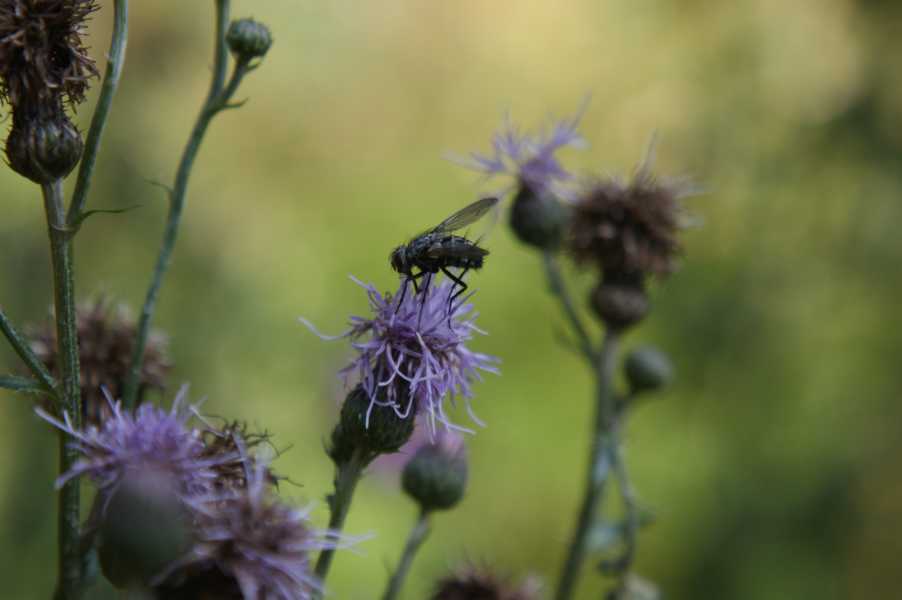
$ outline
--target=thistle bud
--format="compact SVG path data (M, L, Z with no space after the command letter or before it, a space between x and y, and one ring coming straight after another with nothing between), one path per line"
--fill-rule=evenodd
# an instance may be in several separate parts
M111 496L98 495L96 502L100 502L99 555L102 572L116 587L124 588L137 584L145 583L186 551L189 541L188 528L181 503L169 478L159 473L134 473L127 475Z
M464 495L468 472L465 446L459 435L449 432L442 434L438 442L425 445L418 450L406 465L402 473L402 485L405 492L419 504L423 511L444 510L449 509L456 505Z
M634 349L627 357L624 364L624 371L633 394L656 390L668 384L674 375L672 365L666 354L652 347Z
M39 184L46 184L62 178L69 174L81 158L83 143L79 132L65 115L54 118L46 119L15 119L6 144L6 155L11 168L21 175Z
M272 35L267 26L252 19L246 18L232 21L226 35L226 41L230 50L237 60L247 62L265 56L272 44Z
M519 240L524 243L542 249L555 249L560 245L569 222L569 210L546 189L537 191L533 187L521 182L519 189L513 200L510 216L510 226Z
M356 449L370 456L395 452L410 439L414 429L414 420L411 415L405 418L398 415L394 407L381 405L373 401L361 385L357 385L347 396L341 410L339 423L332 432L332 442L329 453L335 463L347 462Z
M624 330L634 325L643 319L649 310L649 301L646 293L641 286L626 284L602 282L591 293L591 306L598 317L609 327L616 330Z

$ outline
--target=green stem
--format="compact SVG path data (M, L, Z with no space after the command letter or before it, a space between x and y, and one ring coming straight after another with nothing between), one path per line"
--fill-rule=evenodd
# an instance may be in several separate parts
M118 87L125 59L128 31L128 0L114 0L114 25L106 69L101 90L88 133L75 187L67 219L70 226L76 227L79 221L85 205L102 137L114 97Z
M399 563L388 584L382 600L395 600L402 586L417 551L428 535L429 531L429 527L428 512L421 512L417 521L408 538Z
M68 414L74 429L79 429L81 420L78 341L77 336L72 237L66 223L61 179L42 186L50 241L58 354L60 358L60 372L63 410ZM54 600L73 600L81 597L80 509L79 478L73 478L60 489L58 499L58 580ZM78 459L78 452L70 446L66 433L59 432L59 469L61 474L69 471Z
M622 585L629 573L635 558L636 550L636 537L639 526L639 509L634 490L623 457L619 438L616 434L609 452L612 471L617 480L624 512L624 521L623 534L624 548L622 553L612 565L614 571L618 576Z
M551 292L557 297L572 328L577 336L580 349L589 363L594 365L596 361L596 355L591 338L583 324L575 305L563 278L554 252L546 250L543 256L546 275Z
M610 468L609 454L613 439L615 420L615 395L612 386L619 339L619 333L608 329L605 334L597 365L596 412L588 473L583 500L555 596L555 600L568 600L572 597L581 567L586 555L588 534L595 522L599 504L603 495Z
M33 352L25 339L18 332L13 326L0 306L0 329L18 355L37 378L41 385L58 403L59 397L56 387L56 383L52 376L37 356Z
M355 451L347 461L337 466L334 484L334 492L329 501L331 514L328 526L329 531L334 534L339 534L342 530L351 505L354 492L365 467L370 461L359 452ZM330 548L322 551L319 556L314 571L320 582L324 583L331 565L335 550Z
M219 112L229 107L229 100L243 77L252 68L245 62L237 63L227 88L225 82L229 52L224 39L229 22L230 0L216 0L216 32L213 75L209 91L182 155L173 188L170 192L170 203L163 239L150 285L147 291L139 321L137 336L123 395L126 409L134 409L139 383L139 376L149 333L150 324L164 276L169 266L176 241L192 167L207 129L213 117Z

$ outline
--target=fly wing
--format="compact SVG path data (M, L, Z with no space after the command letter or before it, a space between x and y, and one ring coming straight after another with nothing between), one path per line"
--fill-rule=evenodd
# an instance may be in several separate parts
M498 198L494 197L487 197L474 202L455 213L446 219L428 233L444 233L454 231L476 222L498 203Z
M434 244L426 250L426 254L431 258L458 257L475 259L484 257L490 254L488 250L472 243L456 243L454 244Z

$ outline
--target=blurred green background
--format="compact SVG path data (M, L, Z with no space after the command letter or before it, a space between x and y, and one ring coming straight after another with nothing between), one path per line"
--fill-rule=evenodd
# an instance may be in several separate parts
M627 433L628 459L641 499L656 511L658 523L641 534L637 569L674 598L889 598L900 594L902 538L902 390L899 261L902 256L902 5L892 1L821 0L485 2L305 2L234 2L234 16L253 16L271 25L276 41L262 68L249 77L238 94L251 102L216 118L195 168L180 240L154 323L169 333L175 364L172 391L185 380L210 413L239 417L273 432L284 452L276 468L303 485L282 490L297 501L319 501L314 518L325 524L332 469L322 450L341 392L334 373L350 355L345 342L323 343L295 321L302 314L330 333L342 331L348 314L365 312L365 296L347 277L348 273L393 289L387 254L392 247L485 191L477 177L443 160L445 151L485 150L505 111L527 128L573 112L588 92L593 96L581 128L592 146L566 156L580 172L629 173L655 130L659 134L657 172L692 175L707 191L689 204L705 225L686 232L684 268L653 291L654 313L627 341L627 347L651 341L670 353L679 372L674 387L637 411ZM591 380L578 358L554 340L564 322L544 285L538 256L516 243L502 221L490 234L488 267L474 277L481 325L491 333L473 345L503 358L503 374L478 386L475 408L489 426L471 440L471 489L459 510L439 515L404 596L422 599L434 579L467 558L554 583L581 490L589 430ZM133 2L127 65L99 163L91 208L142 206L123 215L91 218L77 239L78 291L83 299L101 291L135 307L142 299L162 229L166 198L150 181L168 182L207 86L211 57L212 2ZM48 598L53 585L56 440L23 399L3 393L0 397L0 578L3 598ZM0 271L0 302L18 324L43 320L51 300L47 245L38 190L3 168ZM377 597L416 512L384 478L372 476L360 486L347 531L377 534L358 554L342 553L328 582L334 599L366 600ZM104 2L92 25L93 55L104 57L112 12ZM579 598L600 599L603 582L586 568ZM582 297L592 281L573 272L571 280ZM0 364L17 364L4 345ZM77 117L86 126L91 103Z

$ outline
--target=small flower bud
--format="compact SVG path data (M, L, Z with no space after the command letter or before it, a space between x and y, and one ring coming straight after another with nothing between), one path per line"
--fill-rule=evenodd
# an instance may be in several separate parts
M642 287L626 284L601 282L593 291L591 295L591 305L596 314L607 326L617 330L622 330L636 324L644 318L649 309L649 301L646 293Z
M252 19L246 18L232 21L226 35L226 41L230 50L237 60L248 62L254 59L262 58L268 51L272 43L272 35L267 26Z
M627 357L624 363L624 371L633 394L656 390L666 385L672 380L673 374L672 364L666 354L652 347L644 347L633 350Z
M437 443L428 444L420 448L406 465L402 473L402 484L404 491L419 504L423 511L442 510L449 509L456 505L464 495L468 471L467 467L466 450L459 435L451 433L444 433Z
M347 462L356 449L370 456L395 452L410 439L414 429L415 420L412 413L406 419L399 416L393 407L373 403L367 393L361 385L357 385L347 396L341 410L340 419L332 434L332 443L329 454L336 463Z
M513 200L510 216L510 226L519 240L524 243L542 249L555 249L560 245L569 222L569 210L547 190L535 191L533 187L521 182L519 190Z
M186 551L190 541L185 515L171 479L161 473L144 473L132 472L124 478L111 497L98 494L96 502L100 502L99 547L99 558L102 571L106 578L121 589L132 585L145 583Z
M31 120L27 119L15 121L7 140L6 155L11 168L21 175L39 184L46 184L62 178L69 174L81 158L83 144L80 134L67 117L61 116L56 118Z

